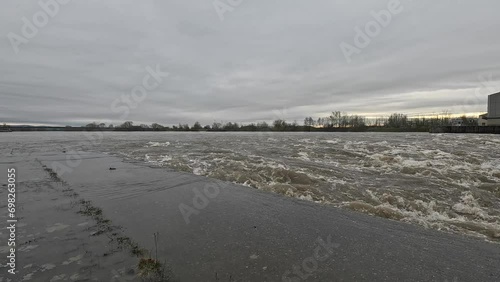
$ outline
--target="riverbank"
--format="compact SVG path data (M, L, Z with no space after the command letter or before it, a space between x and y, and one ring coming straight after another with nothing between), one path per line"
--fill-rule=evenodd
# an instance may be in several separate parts
M500 126L444 126L440 127L431 128L429 133L456 133L461 134L465 133L474 134L500 134Z
M19 249L20 277L31 274L33 281L40 281L40 277L70 276L104 279L112 278L111 271L126 273L131 278L138 275L138 258L122 247L117 256L104 256L105 251L97 251L117 231L125 238L153 254L171 273L171 277L180 281L289 281L293 278L317 281L497 281L500 276L500 246L477 239L425 229L420 227L281 196L246 187L161 168L151 168L139 163L128 163L107 155L86 153L81 155L81 162L68 162L65 153L47 153L43 155L0 158L2 172L9 166L17 167L19 174L19 201L24 207L20 223L26 225L19 228L19 240L25 242L36 240L36 247L24 252ZM110 233L99 233L98 221L81 214L81 208L69 197L74 193L100 211L104 219L110 221L114 231ZM71 171L51 173L45 169L72 164ZM45 256L52 254L51 250L57 250L50 267L42 267ZM70 247L71 240L78 240L82 242L80 247ZM109 258L116 258L120 264L114 265ZM155 245L154 233L159 237ZM6 234L1 233L3 242ZM76 267L68 270L67 265Z

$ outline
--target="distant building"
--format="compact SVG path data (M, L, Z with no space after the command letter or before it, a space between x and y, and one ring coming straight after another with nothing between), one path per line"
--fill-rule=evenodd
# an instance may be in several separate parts
M451 125L454 126L466 126L464 119L460 118L454 118L452 119L451 120Z
M488 98L488 113L479 116L478 123L479 126L500 126L500 92L498 93L489 95Z
M488 121L487 119L487 115L489 114L485 113L487 114L483 114L479 116L478 123L479 126L487 126Z
M488 110L487 121L488 119L487 125L490 126L500 126L500 91L499 93L493 94L488 96Z

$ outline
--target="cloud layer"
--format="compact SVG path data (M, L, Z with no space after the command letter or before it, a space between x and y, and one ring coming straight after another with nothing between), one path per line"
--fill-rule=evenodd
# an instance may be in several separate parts
M0 33L4 38L0 43L0 122L64 124L78 125L94 121L104 121L116 124L123 121L123 113L112 109L113 102L131 96L132 90L143 85L147 67L159 67L170 74L158 86L148 91L145 99L133 105L125 119L145 123L158 122L164 124L223 121L248 122L280 118L302 121L304 117L324 115L333 110L376 116L397 112L405 112L413 115L436 113L447 110L457 113L476 113L486 111L487 95L500 90L500 39L498 35L500 2L492 0L479 1L418 1L400 0L401 13L392 14L388 24L382 25L376 36L368 38L370 42L347 60L340 46L343 42L356 48L357 27L364 32L368 23L376 20L372 13L380 14L397 0L358 1L332 0L290 1L242 0L240 4L234 0L158 1L106 0L75 0L71 1L41 0L52 14L43 26L43 17L33 20L34 15L40 16L44 9L35 1L7 1L0 12ZM30 39L23 35L24 17L39 30ZM215 9L214 3L227 8L222 14Z

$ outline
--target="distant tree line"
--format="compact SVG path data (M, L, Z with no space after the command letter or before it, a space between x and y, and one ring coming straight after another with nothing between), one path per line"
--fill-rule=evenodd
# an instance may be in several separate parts
M395 113L387 117L369 118L359 115L351 115L347 113L338 111L334 111L329 116L316 118L308 117L304 119L303 124L299 124L295 121L291 123L281 119L276 120L270 124L264 122L245 124L241 124L234 122L215 122L210 125L203 125L196 121L193 125L184 124L180 124L170 127L155 123L150 125L144 124L136 125L131 121L127 121L122 124L117 126L100 123L90 123L84 127L89 130L124 131L283 131L380 131L428 131L434 127L460 125L477 125L477 118L464 116L457 118L452 118L451 114L447 112L431 117L408 117L408 115L400 113Z

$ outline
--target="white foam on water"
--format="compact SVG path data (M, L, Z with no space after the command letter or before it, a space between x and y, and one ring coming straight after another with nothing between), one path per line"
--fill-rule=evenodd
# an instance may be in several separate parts
M299 155L299 159L306 160L306 161L310 161L310 160L309 156L307 152L299 152L298 155Z
M336 138L338 139L326 140L324 141L325 143L330 144L337 144L341 142L341 139Z
M163 143L159 142L155 142L151 141L147 143L145 147L166 147L170 145L170 142L165 142Z
M305 195L300 195L298 198L302 200L313 201L313 199L311 195L309 194Z
M461 202L454 205L453 205L452 209L456 212L461 214L465 214L477 216L481 218L482 219L490 219L491 217L486 214L482 209L480 205L470 192L462 192Z
M160 162L163 163L164 163L168 162L172 160L172 157L167 155L161 155L160 158L161 158Z
M206 176L208 173L210 165L209 163L205 161L201 161L197 159L190 161L190 166L192 169L193 174L202 176Z
M456 203L451 209L459 214L450 213L447 209L442 207L444 203L438 203L434 200L428 201L416 200L410 201L401 197L392 197L387 194L379 196L370 191L370 193L368 193L377 204L371 204L359 202L344 202L343 206L356 210L368 213L375 215L417 224L430 228L454 232L459 232L488 239L500 239L500 217L488 215L486 211L482 209L480 205L474 197L468 192L463 193L459 203ZM388 197L394 200L387 202Z

